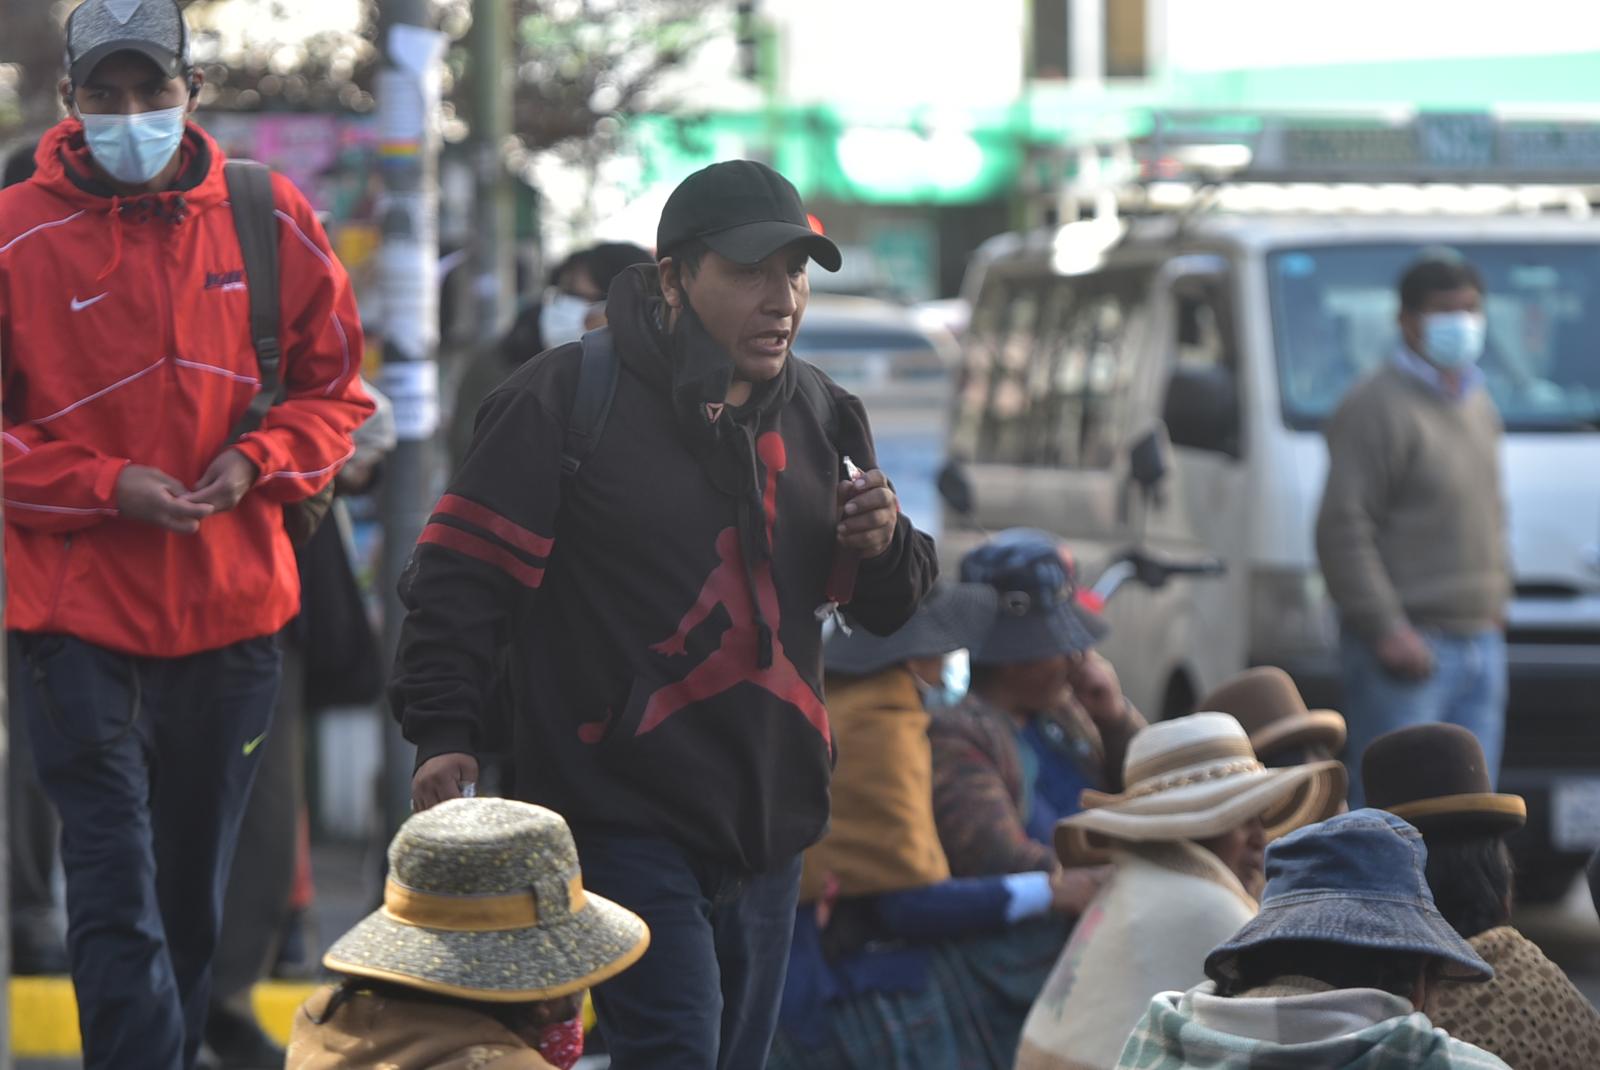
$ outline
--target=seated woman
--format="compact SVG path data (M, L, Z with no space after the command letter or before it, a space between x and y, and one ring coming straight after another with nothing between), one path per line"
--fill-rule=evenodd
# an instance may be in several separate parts
M449 801L412 817L401 827L389 849L390 871L382 909L363 919L328 950L323 964L341 980L316 992L296 1013L285 1070L571 1070L583 1053L581 1010L584 991L636 963L650 942L641 918L583 888L577 853L566 823L554 812L510 799L472 798Z
M967 876L1053 870L1057 863L1051 843L1056 821L1077 811L1084 788L1116 788L1126 743L1146 722L1123 696L1113 667L1090 650L1109 630L1100 616L1084 605L1072 556L1054 536L1027 528L999 533L967 554L961 565L961 580L985 584L997 591L998 609L985 639L971 650L971 691L959 706L937 713L930 727L934 769L934 808L940 837L953 874Z
M1425 1010L1432 1023L1455 1037L1492 1052L1512 1067L1575 1070L1600 1066L1600 1014L1563 972L1510 924L1513 895L1512 861L1503 837L1523 826L1527 811L1522 797L1492 792L1481 745L1469 730L1453 724L1433 723L1398 729L1374 740L1362 756L1362 778L1368 804L1392 812L1421 830L1427 849L1427 879L1441 914L1495 970L1492 980L1473 986L1444 980L1430 990Z
M1226 714L1206 712L1152 725L1135 736L1127 752L1124 793L1084 792L1084 810L1059 824L1056 843L1066 866L1111 858L1115 873L1084 915L1027 1018L1016 1070L1111 1070L1130 1032L1158 992L1188 989L1204 980L1205 956L1257 913L1266 844L1279 835L1331 815L1344 796L1345 768L1335 760L1270 771L1257 760L1241 724Z
M969 982L962 960L966 948L1012 931L1035 947L1040 928L1058 945L1066 937L1063 923L1048 916L1080 912L1096 885L1089 878L1041 872L952 880L933 820L926 698L940 687L945 654L979 643L994 618L995 593L984 584L936 586L910 622L896 634L880 638L861 631L830 636L824 650L828 704L838 756L832 788L833 814L829 832L804 858L801 892L779 1030L768 1065L773 1069L845 1067L932 1070L942 1067L1009 1068L1027 999L1020 999L1009 1030Z

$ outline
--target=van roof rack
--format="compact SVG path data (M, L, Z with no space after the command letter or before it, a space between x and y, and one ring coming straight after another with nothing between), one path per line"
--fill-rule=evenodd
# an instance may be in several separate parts
M1062 189L1061 219L1104 214L1109 200L1124 213L1231 211L1450 212L1469 213L1567 211L1584 216L1600 198L1600 112L1452 113L1406 111L1272 113L1157 109L1148 114L1147 129L1136 136L1078 146L1075 172Z

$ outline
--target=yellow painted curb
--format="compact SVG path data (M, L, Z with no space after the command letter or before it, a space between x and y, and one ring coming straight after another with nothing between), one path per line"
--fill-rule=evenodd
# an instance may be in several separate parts
M12 977L10 983L12 1056L25 1058L50 1059L70 1058L79 1054L81 1045L74 992L70 979L62 977ZM280 1045L287 1044L296 1010L320 987L319 983L273 982L258 983L253 992L253 1005L262 1029ZM583 1016L586 1030L594 1028L593 1006L586 997Z
M71 980L60 977L18 977L10 979L11 1039L13 1056L37 1058L71 1058L81 1051L76 1007Z

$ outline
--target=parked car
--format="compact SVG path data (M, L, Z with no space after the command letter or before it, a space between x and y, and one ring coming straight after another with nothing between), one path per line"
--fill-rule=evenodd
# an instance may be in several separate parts
M904 511L922 529L936 534L943 519L935 488L935 478L944 453L945 416L948 408L951 373L957 354L955 342L946 332L924 326L911 310L884 300L814 294L793 348L796 355L818 366L839 384L861 398L869 413L880 465L894 483Z

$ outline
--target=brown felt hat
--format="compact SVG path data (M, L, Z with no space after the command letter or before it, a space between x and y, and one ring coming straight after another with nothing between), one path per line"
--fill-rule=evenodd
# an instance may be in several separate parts
M1449 832L1509 833L1522 827L1526 820L1526 803L1521 796L1493 792L1483 749L1473 733L1460 725L1431 723L1401 728L1376 738L1361 757L1361 772L1367 805L1394 813L1426 833Z
M1267 666L1247 670L1227 680L1199 703L1198 709L1229 713L1245 728L1255 751L1265 762L1274 750L1320 743L1332 755L1337 755L1347 739L1345 719L1334 710L1308 709L1292 678L1280 668Z

